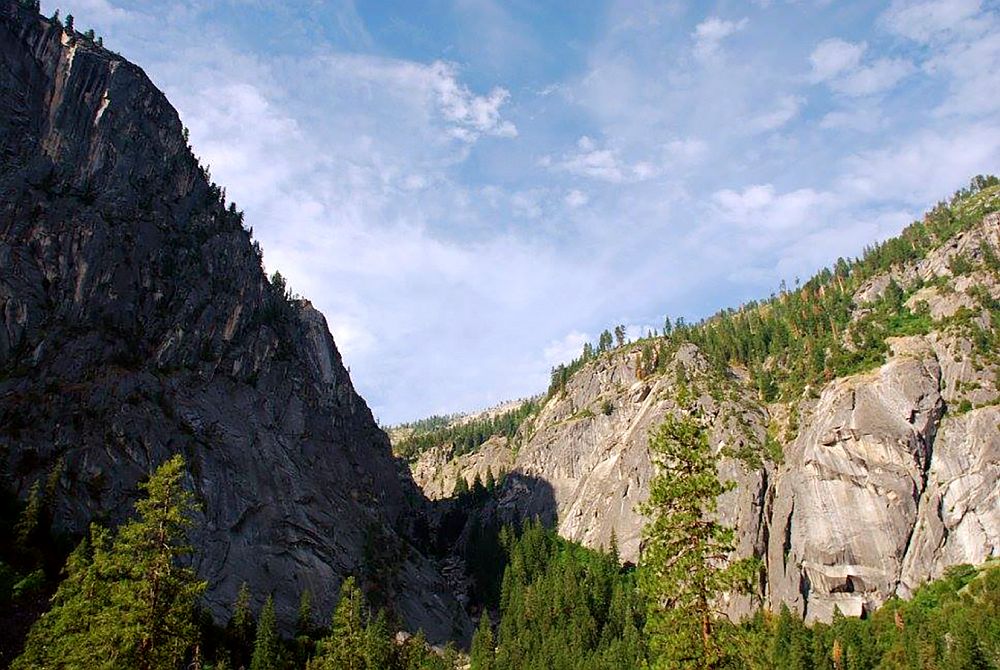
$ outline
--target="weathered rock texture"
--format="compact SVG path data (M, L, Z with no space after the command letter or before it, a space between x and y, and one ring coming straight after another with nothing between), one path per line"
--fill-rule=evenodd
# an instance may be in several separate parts
M624 560L638 560L643 522L635 507L646 498L654 471L647 449L649 430L678 408L678 365L683 366L686 386L710 424L712 444L724 454L719 475L738 484L718 502L721 517L736 527L740 554L762 557L767 571L761 595L772 609L784 602L809 619L828 619L836 608L853 615L877 606L894 594L909 595L916 586L958 563L978 563L1000 555L1000 414L997 359L983 360L975 354L967 331L941 320L930 335L891 339L888 360L877 370L832 381L815 396L790 405L763 405L736 369L723 376L711 369L693 345L682 346L663 375L641 378L638 345L596 358L571 378L564 392L550 398L512 443L513 473L500 493L500 509L517 518L540 516L554 524L562 535L592 547L607 546L614 531ZM855 297L859 313L887 287L891 277L906 288L918 280L936 283L916 291L909 303L926 302L932 316L943 320L965 307L980 326L992 329L990 314L966 291L975 285L1000 300L1000 285L995 274L981 269L953 278L950 261L958 252L978 264L984 245L1000 251L1000 214L990 214L978 227L957 236L925 259L868 282ZM769 429L783 444L781 463L773 463L762 445ZM729 603L734 613L747 612L748 600ZM436 467L461 471L467 460ZM433 469L428 462L418 461L417 468Z
M469 626L435 568L406 542L418 493L400 473L385 436L354 389L322 316L305 301L290 301L265 279L257 246L192 155L175 110L138 67L10 1L0 0L0 442L20 493L61 461L56 520L63 527L81 531L92 518L120 521L136 496L136 483L174 452L184 453L203 512L195 536L197 571L209 580L208 604L223 619L245 579L262 598L273 590L282 622L291 622L301 589L313 591L319 613L331 611L342 576L365 572L364 547L370 528L383 529L380 542L397 545L406 557L392 575L378 575L406 623L438 640L467 634Z
M467 483L473 482L477 476L484 484L488 473L492 473L496 479L510 472L514 463L514 447L507 438L500 436L493 436L488 439L475 451L457 456L453 456L454 450L451 445L440 445L425 452L411 465L413 480L430 500L439 500L451 496L454 491L459 477L465 478Z

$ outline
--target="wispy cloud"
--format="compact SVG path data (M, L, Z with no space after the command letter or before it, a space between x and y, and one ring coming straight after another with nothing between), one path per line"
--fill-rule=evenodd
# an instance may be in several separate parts
M704 59L710 58L718 53L724 39L744 29L748 23L748 19L744 18L737 21L725 20L718 17L710 17L698 24L692 34L694 41L694 52L697 57Z
M663 312L692 319L769 291L893 232L974 173L995 171L1000 159L1000 28L992 5L969 0L894 2L886 9L859 2L847 13L836 3L812 3L807 21L799 4L784 2L746 4L744 15L716 16L695 3L612 0L590 12L565 16L546 6L478 0L419 6L406 2L244 3L236 13L228 5L188 0L69 0L62 8L147 69L179 109L199 155L245 212L264 248L267 269L278 269L325 313L359 387L384 422L465 409L540 391L552 365L578 355L583 343L611 324L660 324Z
M868 45L863 43L855 44L834 38L821 41L810 55L813 82L826 82L833 91L854 97L873 95L885 91L893 87L916 70L915 66L908 60L899 58L880 58L863 65L862 60Z

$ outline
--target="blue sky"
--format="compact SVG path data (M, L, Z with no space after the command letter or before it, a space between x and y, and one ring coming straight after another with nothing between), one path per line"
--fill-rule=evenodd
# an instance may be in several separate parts
M662 323L664 314L693 320L773 291L897 231L978 173L1000 172L1000 12L997 0L657 2L557 2L470 0L339 2L252 0L70 0L42 6L75 14L77 28L94 27L109 46L143 67L179 110L196 152L243 210L265 250L265 263L324 312L357 386L383 423L481 407L544 390L551 365L570 359L606 326L625 322L636 332Z

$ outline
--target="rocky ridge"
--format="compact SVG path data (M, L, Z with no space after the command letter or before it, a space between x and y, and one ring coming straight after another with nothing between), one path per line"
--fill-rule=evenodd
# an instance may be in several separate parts
M712 444L723 453L719 474L737 485L719 501L720 516L737 528L739 554L760 556L766 567L759 595L771 609L785 603L808 619L829 620L835 608L853 616L872 609L893 595L907 596L923 581L940 576L949 565L981 562L1000 555L1000 414L997 358L979 354L969 324L993 333L997 315L983 305L982 295L1000 301L1000 279L984 265L984 250L1000 251L1000 213L994 213L921 259L872 278L854 295L855 317L863 316L893 281L911 292L907 305L927 310L934 322L928 334L891 338L885 362L873 370L832 380L792 403L764 403L741 369L713 369L695 345L681 345L661 375L644 373L641 345L626 346L589 362L523 426L516 439L447 462L440 451L425 452L412 466L418 483L429 487L436 477L470 476L486 468L513 471L499 493L499 511L509 518L543 517L565 537L592 547L607 546L614 532L624 560L637 561L643 521L635 507L645 498L654 472L647 449L647 433L668 415L694 403L710 428ZM734 613L746 612L752 603L742 598L728 604ZM955 272L957 257L971 267Z
M422 628L433 641L467 637L470 626L437 568L408 542L421 497L390 452L389 441L354 388L322 315L306 301L293 299L264 275L260 253L238 213L193 156L177 113L138 66L12 0L1 0L0 11L0 449L8 462L9 483L23 496L32 483L59 469L54 521L63 529L80 532L92 520L119 521L136 496L136 483L173 453L184 453L202 512L194 538L197 571L210 582L206 604L224 622L242 581L248 582L261 600L273 589L281 623L291 625L301 590L310 589L318 612L331 612L341 578L356 573L391 601L410 629ZM375 540L398 558L393 565L372 565L364 549Z

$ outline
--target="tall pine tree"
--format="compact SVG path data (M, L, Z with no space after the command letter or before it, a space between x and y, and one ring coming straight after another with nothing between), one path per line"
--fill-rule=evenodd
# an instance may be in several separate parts
M253 653L249 670L277 670L279 666L280 641L278 636L273 598L269 596L262 610L258 623Z
M135 504L137 516L123 525L113 540L109 532L93 526L89 541L83 541L66 562L66 577L53 598L53 607L31 628L24 652L11 667L18 669L60 667L121 668L148 670L178 666L196 642L195 604L206 586L190 568L179 565L180 559L190 553L186 538L194 507L192 495L183 488L184 460L178 455L161 465L141 488L147 496Z
M719 481L716 468L717 458L709 444L707 433L693 416L668 418L650 437L649 449L659 471L651 482L649 498L641 509L650 519L644 529L644 545L640 561L640 579L648 599L647 632L656 668L718 668L725 662L726 653L721 638L715 602L724 594L747 590L759 567L754 559L730 560L735 544L733 530L716 520L716 499L733 485Z

